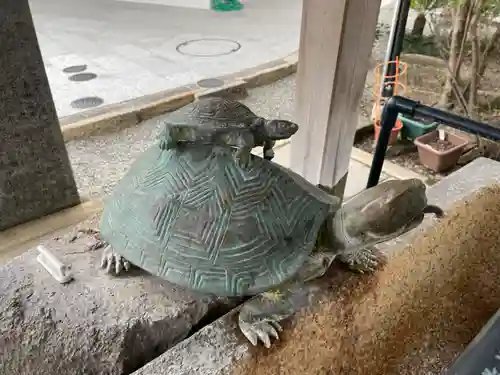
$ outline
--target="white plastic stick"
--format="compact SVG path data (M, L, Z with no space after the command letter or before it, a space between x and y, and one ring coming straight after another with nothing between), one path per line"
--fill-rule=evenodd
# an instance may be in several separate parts
M441 141L445 141L446 139L446 134L444 129L438 129L438 132L439 138Z
M68 282L72 280L73 276L71 272L71 266L63 264L55 255L51 253L48 249L41 245L40 244L37 248L40 254L37 257L37 261L55 278L58 282L63 284Z

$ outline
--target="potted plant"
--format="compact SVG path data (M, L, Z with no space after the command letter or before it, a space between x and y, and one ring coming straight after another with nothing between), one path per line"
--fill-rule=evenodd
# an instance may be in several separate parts
M401 132L401 137L408 140L413 141L418 137L424 135L437 129L438 123L432 120L427 118L414 116L415 117L408 117L401 114L398 117L401 121L403 125Z
M464 148L468 142L468 140L455 134L449 133L441 129L439 129L416 138L414 142L417 147L421 164L434 171L439 173L449 170L455 165L462 154Z
M400 132L403 126L401 119L397 119L395 124L393 128L391 129L391 133L388 145L393 145L397 140ZM379 137L381 128L380 124L380 120L376 120L374 123L375 142L377 142Z

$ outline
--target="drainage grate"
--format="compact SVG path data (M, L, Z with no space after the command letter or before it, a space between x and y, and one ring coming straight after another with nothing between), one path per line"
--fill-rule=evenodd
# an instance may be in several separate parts
M87 69L87 65L74 65L64 68L62 71L65 73L79 73L84 71Z
M221 80L216 78L211 78L207 79L204 79L197 82L197 84L199 87L206 88L213 88L220 87L224 85L224 81Z
M234 40L217 38L204 38L202 39L196 39L187 41L180 44L176 47L177 51L182 54L197 57L210 57L226 55L233 53L241 49L241 44Z
M93 73L80 73L70 76L69 79L71 81L78 82L82 82L91 80L97 78L97 75Z
M86 109L96 107L104 103L103 99L99 97L85 97L72 101L70 105L72 107L76 109Z

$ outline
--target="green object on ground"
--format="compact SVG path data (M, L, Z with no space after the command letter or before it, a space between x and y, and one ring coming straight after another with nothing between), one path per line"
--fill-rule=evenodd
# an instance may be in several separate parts
M240 10L244 8L243 4L237 0L212 0L212 4L211 6L212 10L219 11L236 11Z
M403 123L403 127L401 133L402 138L407 140L414 141L418 137L424 135L437 129L438 123L426 121L425 119L413 118L406 117L400 114L398 117Z

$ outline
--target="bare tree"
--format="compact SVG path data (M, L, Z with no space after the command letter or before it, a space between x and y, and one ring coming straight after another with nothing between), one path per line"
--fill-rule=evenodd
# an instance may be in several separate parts
M493 33L491 29L492 19L498 15L500 0L452 0L449 6L452 7L452 27L448 54L447 75L439 103L441 107L450 108L458 105L463 112L471 117L477 117L478 97L481 80L484 76L488 66L500 40L500 25L496 25ZM464 73L464 64L467 64L468 74Z

